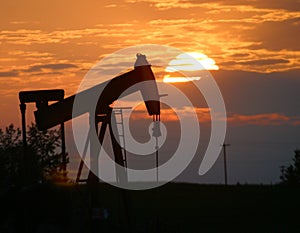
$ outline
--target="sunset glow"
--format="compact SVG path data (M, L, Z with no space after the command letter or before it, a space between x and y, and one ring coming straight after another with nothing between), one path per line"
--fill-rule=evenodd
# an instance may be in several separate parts
M174 60L170 61L169 66L167 67L165 71L167 72L186 71L208 70L218 70L219 68L216 64L214 60L211 58L209 58L204 54L196 52L186 52L188 53L183 53L177 56Z
M173 60L171 60L165 70L167 72L171 73L178 72L182 71L193 72L204 70L218 70L219 68L213 59L202 53L194 52L186 52L188 53L183 53L179 55ZM169 74L168 74L163 77L163 82L168 83L182 82L186 82L200 80L201 77L196 76L178 77L173 77Z
M177 83L175 82L181 83L185 82L196 81L201 79L201 77L170 77L170 75L165 75L163 79L163 82L168 83Z

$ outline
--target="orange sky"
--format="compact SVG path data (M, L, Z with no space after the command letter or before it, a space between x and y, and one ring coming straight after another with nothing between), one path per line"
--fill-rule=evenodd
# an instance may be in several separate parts
M7 126L10 122L20 127L20 120L18 92L22 90L64 88L67 96L75 93L82 79L88 70L103 57L125 47L147 43L173 46L183 51L202 53L215 60L219 70L212 73L222 92L228 114L228 139L231 143L229 165L236 173L239 181L266 182L279 180L279 165L291 160L292 152L290 157L285 157L285 153L298 145L300 106L299 81L300 71L300 3L296 0L234 0L222 1L210 0L206 1L186 0L123 0L119 1L103 0L90 0L84 1L72 0L28 0L24 1L12 0L2 0L0 10L0 128ZM194 98L196 110L201 124L209 122L210 116L206 105ZM217 160L216 167L203 179L210 180L210 174L219 174L221 167ZM35 107L28 104L28 123L33 120L32 113ZM167 118L168 110L163 110L162 121L176 120L176 116ZM190 110L183 107L177 110L188 114ZM259 163L263 152L265 164ZM198 163L193 163L194 171L198 170ZM188 84L181 89L190 88ZM230 158L235 162L230 164Z
M0 126L6 125L10 122L19 122L17 93L21 90L59 88L65 89L67 95L73 94L76 90L86 71L102 57L119 49L133 45L150 43L174 46L184 51L203 53L215 60L217 65L223 70L240 70L267 73L277 71L285 71L300 68L299 28L300 22L299 2L295 1L245 1L233 0L224 2L210 1L205 2L172 0L163 1L157 0L143 0L105 1L88 0L84 2L80 1L39 1L33 0L23 1L9 0L1 2L0 17L0 88L1 98L0 109L2 109Z

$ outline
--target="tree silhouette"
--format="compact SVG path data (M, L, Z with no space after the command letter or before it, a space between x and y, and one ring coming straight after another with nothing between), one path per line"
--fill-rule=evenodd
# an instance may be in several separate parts
M293 160L293 164L290 165L286 167L287 166L281 166L281 174L280 178L282 182L282 184L295 185L299 185L300 183L300 150L298 149L297 148L294 152L295 154Z
M59 150L59 147L61 143L60 136L60 131L55 129L53 130L39 131L34 124L31 124L27 133L27 140L28 144L25 150L24 150L21 138L21 132L19 128L15 128L13 124L11 124L3 130L0 128L0 184L22 184L26 178L30 183L35 182L43 182L48 181L61 175L62 159L62 155Z

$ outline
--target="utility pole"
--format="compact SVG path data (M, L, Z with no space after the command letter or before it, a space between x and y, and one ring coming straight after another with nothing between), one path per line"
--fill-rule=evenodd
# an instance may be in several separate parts
M229 144L224 143L222 146L223 148L224 164L224 171L225 185L229 184L228 183L227 176L227 168L226 153L226 147L231 145Z

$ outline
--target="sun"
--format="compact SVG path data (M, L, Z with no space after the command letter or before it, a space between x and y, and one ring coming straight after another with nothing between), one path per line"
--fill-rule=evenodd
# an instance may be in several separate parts
M163 82L187 82L201 79L201 77L194 76L190 77L175 77L171 75L173 73L183 71L186 73L191 72L203 70L218 70L219 68L213 59L202 53L194 52L186 52L188 53L183 53L178 55L175 59L171 60L165 70L167 72L171 74L166 74L164 77Z

